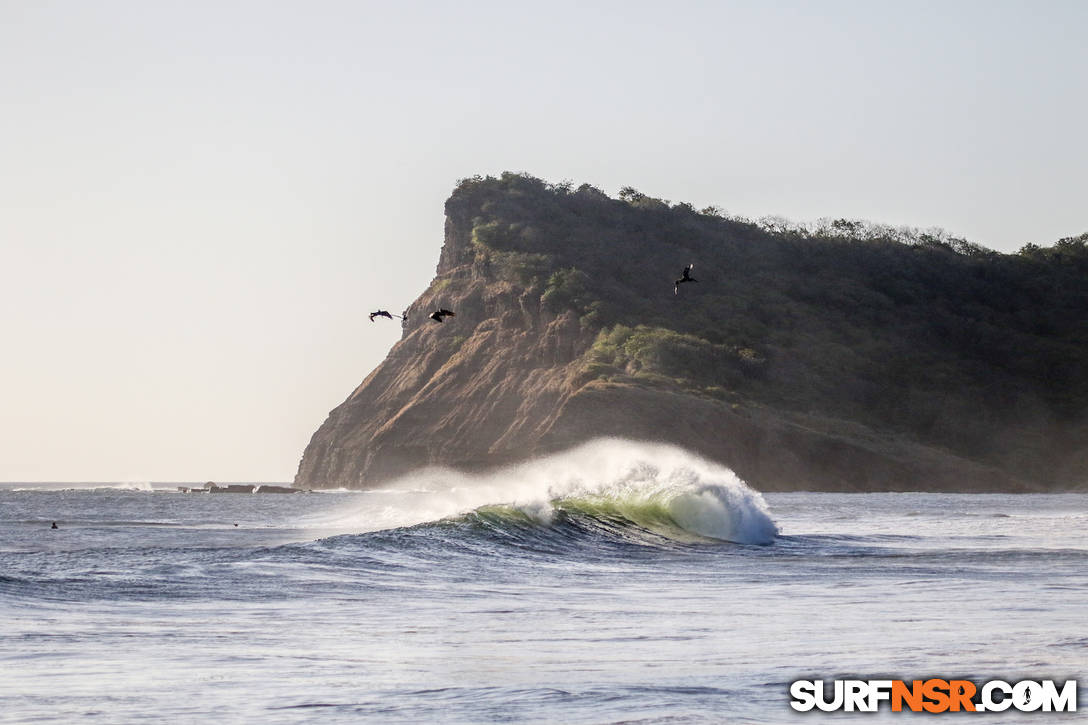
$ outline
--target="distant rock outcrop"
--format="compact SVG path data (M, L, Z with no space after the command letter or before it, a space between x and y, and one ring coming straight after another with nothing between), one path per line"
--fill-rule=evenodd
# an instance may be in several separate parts
M445 239L435 279L411 307L402 337L386 358L323 423L304 452L295 481L296 488L365 488L424 466L440 465L469 470L492 468L606 435L675 443L728 466L762 490L1045 490L1083 487L1088 480L1088 257L1083 236L1046 249L1030 245L1018 255L1001 255L937 232L919 233L837 220L813 230L758 224L651 198L626 188L616 200L589 186L550 185L525 175L462 181L447 203ZM675 277L693 260L701 283L674 290ZM439 325L426 316L441 307L457 312Z
M268 484L218 484L212 481L208 481L202 487L178 486L177 490L182 493L230 493L251 494L255 493L270 494L304 493L304 490L291 487Z

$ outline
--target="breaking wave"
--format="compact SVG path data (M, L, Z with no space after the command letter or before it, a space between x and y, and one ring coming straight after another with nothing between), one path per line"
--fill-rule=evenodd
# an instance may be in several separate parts
M613 439L599 439L567 451L479 476L443 469L425 469L395 481L378 490L368 491L334 516L309 522L312 526L344 532L378 531L447 521L484 522L490 526L547 527L574 522L608 532L626 535L641 532L680 541L718 540L744 544L771 544L779 532L761 495L746 485L731 470L674 446Z

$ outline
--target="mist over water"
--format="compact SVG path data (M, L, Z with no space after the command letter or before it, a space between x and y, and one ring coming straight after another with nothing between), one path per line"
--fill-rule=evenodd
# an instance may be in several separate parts
M666 537L705 538L752 544L770 544L777 532L762 496L745 484L729 469L672 446L612 439L600 439L574 449L484 475L465 474L445 469L429 469L416 472L369 493L352 507L324 520L309 520L309 524L363 531L409 526L466 514L484 506L507 505L514 520L519 514L546 525L575 510L636 528L646 527Z
M430 469L373 491L283 495L184 494L130 485L0 486L0 710L7 721L185 721L340 722L777 722L813 719L789 710L788 681L859 676L1076 679L1088 658L1083 626L1088 611L1088 495L770 494L761 497L726 469L673 447L607 440L481 477ZM902 720L901 714L883 713L867 721Z

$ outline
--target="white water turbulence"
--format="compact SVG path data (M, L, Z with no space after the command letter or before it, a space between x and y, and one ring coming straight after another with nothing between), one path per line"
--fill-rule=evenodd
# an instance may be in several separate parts
M1088 644L1083 627L1088 589L1088 494L766 493L767 504L726 469L672 447L604 440L484 476L428 470L377 490L288 495L185 494L164 485L151 492L98 484L0 485L0 721L68 724L96 713L103 722L223 722L255 722L278 725L385 723L804 723L852 720L857 713L797 713L790 706L790 681L814 678L959 675L971 680L1076 679L1083 671ZM902 720L884 704L873 722Z
M569 450L486 474L472 475L446 469L426 468L368 492L335 514L307 522L316 528L357 533L418 525L476 514L549 526L560 516L583 516L615 528L643 530L665 538L692 541L711 539L744 544L771 544L779 532L760 493L747 486L732 470L674 446L610 438L598 439Z

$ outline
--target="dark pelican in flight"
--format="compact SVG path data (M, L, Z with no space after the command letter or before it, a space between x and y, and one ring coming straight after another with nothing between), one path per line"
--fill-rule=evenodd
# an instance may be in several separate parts
M455 312L448 310L444 308L440 308L429 315L430 319L440 323L442 323L447 316L456 316Z
M694 266L692 262L682 271L682 277L674 282L674 294L678 294L679 285L689 282L696 282L699 281L690 276Z
M384 317L390 319L398 316L392 314L388 311L380 309L376 311L369 314L369 318L372 323L376 317Z

